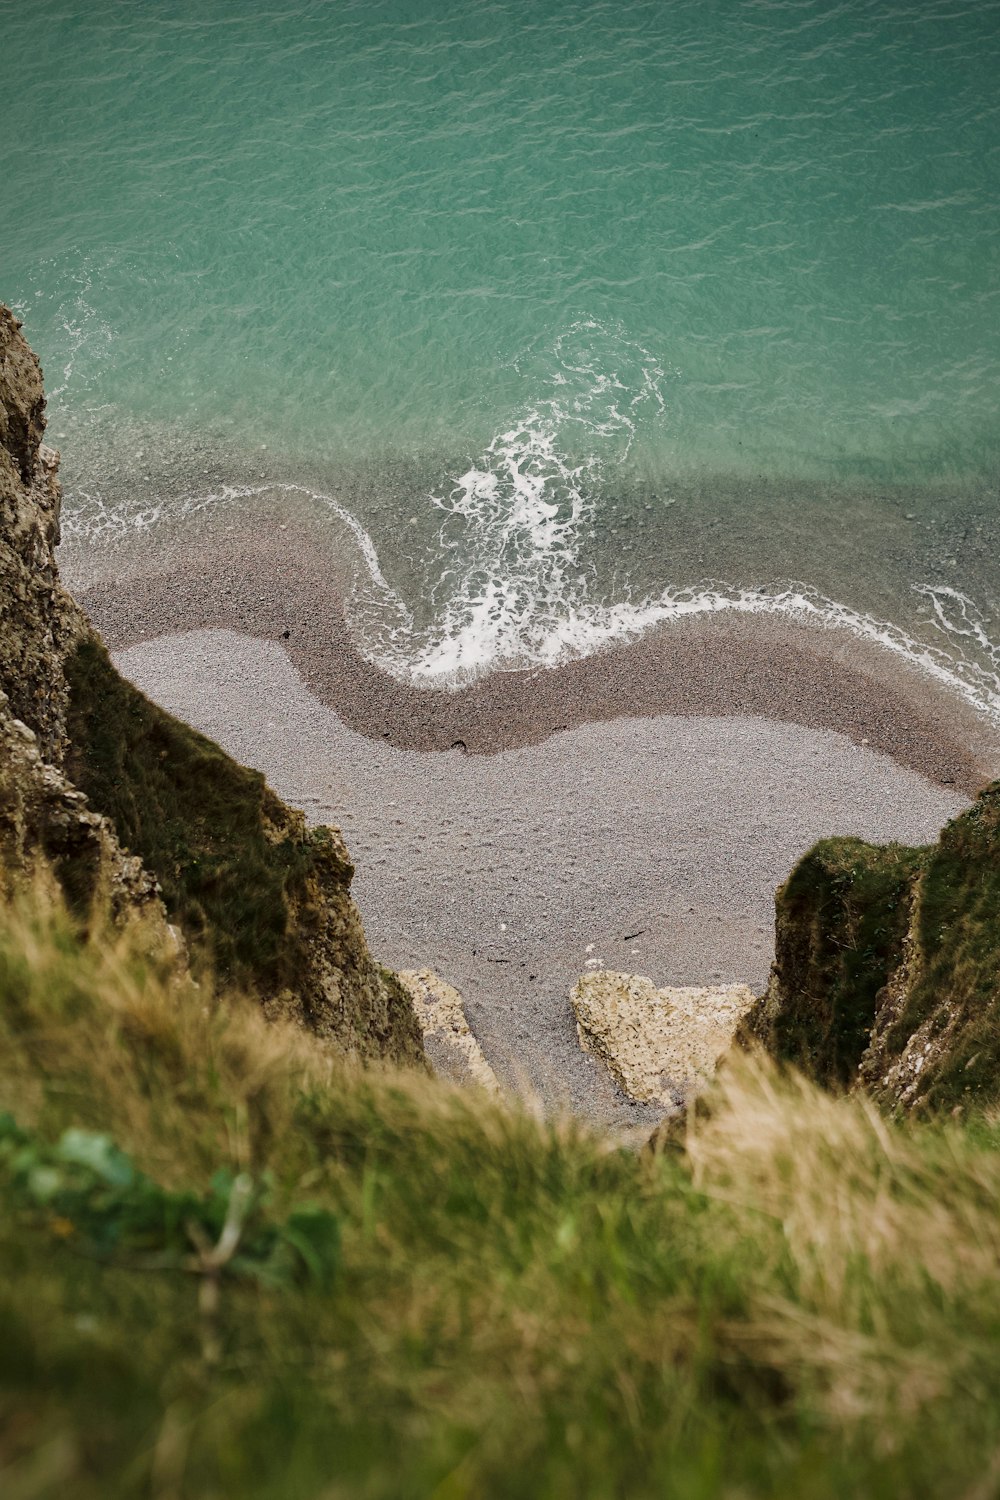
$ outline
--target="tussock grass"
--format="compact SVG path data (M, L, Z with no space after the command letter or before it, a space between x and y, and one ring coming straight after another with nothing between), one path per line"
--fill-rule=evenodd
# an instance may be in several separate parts
M133 934L79 936L67 915L36 900L0 919L0 1109L13 1115L25 1141L19 1177L0 1155L0 1489L6 1497L271 1497L275 1500L440 1497L991 1496L1000 1480L1000 1156L995 1122L905 1127L887 1122L862 1100L835 1098L757 1058L735 1059L689 1129L686 1152L633 1154L570 1120L548 1121L409 1072L352 1067L299 1030L264 1023L252 1005L177 976ZM138 1264L89 1229L105 1199L88 1196L86 1224L55 1211L30 1163L61 1161L66 1130L107 1137L170 1202L240 1177L261 1198L266 1225L294 1224L304 1207L337 1222L334 1284L249 1278L194 1269Z

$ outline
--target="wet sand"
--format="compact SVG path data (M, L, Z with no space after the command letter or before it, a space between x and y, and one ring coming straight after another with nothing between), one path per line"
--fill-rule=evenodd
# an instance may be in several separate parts
M262 514L249 533L243 528L110 555L117 572L86 583L67 571L70 585L114 649L178 630L220 627L280 642L308 688L358 734L413 751L464 749L471 754L491 754L545 741L549 736L589 723L660 715L753 716L837 732L939 783L972 794L1000 771L1000 733L956 695L899 657L837 630L765 616L695 616L596 654L549 669L497 671L459 690L417 688L388 675L357 651L344 618L344 579L309 528L294 529Z

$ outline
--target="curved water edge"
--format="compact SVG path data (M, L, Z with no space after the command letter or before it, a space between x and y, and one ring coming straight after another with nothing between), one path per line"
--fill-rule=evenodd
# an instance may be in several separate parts
M52 439L66 449L66 571L89 555L97 575L117 566L116 537L194 549L217 519L232 541L270 511L289 528L315 516L338 584L342 557L354 568L347 610L362 651L400 682L458 687L494 671L566 662L688 617L792 620L854 637L943 685L995 723L1000 702L997 475L997 151L999 34L989 4L946 15L939 6L742 6L722 18L694 1L578 4L567 27L564 4L428 5L401 25L397 5L244 5L217 28L176 0L141 15L98 0L83 15L42 0L10 14L4 34L18 86L1 101L0 154L18 212L9 217L2 294L18 311L46 369Z
M109 504L101 496L79 496L63 522L64 543L112 548L118 542L154 534L161 522L207 517L213 519L267 497L318 504L339 525L355 553L354 583L345 602L348 621L362 654L393 678L408 685L458 690L492 671L553 667L640 636L669 623L698 616L776 617L841 632L895 655L954 693L993 723L1000 725L1000 646L989 636L987 620L975 601L955 587L919 582L911 584L913 595L926 601L937 640L921 640L899 626L831 599L804 582L793 580L776 589L742 587L716 579L665 587L658 596L639 601L597 602L588 598L589 576L566 558L551 570L543 597L527 598L524 579L495 578L479 599L452 598L428 628L417 625L411 606L386 578L372 537L352 512L330 495L295 482L227 485L165 504L153 502L135 510L126 503Z
M507 361L524 396L470 464L434 466L405 477L389 500L389 524L377 543L368 521L379 477L350 505L320 485L266 475L186 490L183 477L162 485L149 473L116 485L116 500L97 489L69 488L64 527L65 538L102 549L119 539L200 521L250 524L250 508L268 500L290 516L307 506L337 525L356 558L347 616L364 654L396 679L416 685L460 688L490 671L554 665L629 639L676 619L699 615L779 616L839 629L900 655L990 717L1000 720L1000 648L990 638L984 609L959 587L901 576L897 586L924 605L926 635L915 633L909 621L849 605L815 584L770 568L768 583L732 582L711 576L663 585L636 552L644 523L666 547L659 577L693 572L675 552L686 531L666 451L655 466L658 480L642 479L648 445L668 441L679 375L621 324L590 317L574 320L553 336L541 333ZM807 487L794 491L794 525L800 534L809 524ZM822 576L823 544L819 539L795 560ZM115 433L112 418L112 447L126 452L128 429ZM824 502L822 520L834 520Z

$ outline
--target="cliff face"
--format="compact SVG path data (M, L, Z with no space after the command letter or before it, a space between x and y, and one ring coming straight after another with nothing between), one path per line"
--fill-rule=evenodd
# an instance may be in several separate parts
M85 615L61 586L54 556L59 533L58 456L43 445L44 405L41 371L12 314L0 306L0 896L9 898L25 879L55 879L73 910L83 919L98 898L121 924L140 914L166 937L169 923L183 934L194 970L210 965L221 981L255 993L269 1013L290 1015L351 1053L416 1062L423 1058L419 1029L406 990L370 954L350 891L353 868L338 830L308 830L302 815L280 802L259 774L236 764L211 742L165 713L120 677Z
M948 824L937 844L927 849L878 848L853 840L826 840L806 856L776 893L776 957L768 990L748 1016L740 1033L829 1086L863 1088L887 1109L929 1113L993 1103L1000 1098L1000 785L987 787L971 809Z
M58 455L43 445L44 399L40 367L9 310L0 305L0 684L9 699L10 712L37 734L39 747L46 760L60 765L65 743L65 722L68 694L60 663L84 621L59 584L53 550L59 539Z

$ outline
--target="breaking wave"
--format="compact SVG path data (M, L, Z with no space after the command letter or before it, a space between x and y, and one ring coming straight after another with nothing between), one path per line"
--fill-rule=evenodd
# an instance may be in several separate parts
M414 676L436 677L475 672L492 663L523 656L525 645L558 629L570 603L578 607L587 599L591 579L584 561L585 542L596 520L596 499L610 471L621 471L642 422L663 419L667 409L663 388L669 375L655 357L621 330L584 319L551 343L527 351L514 364L537 397L490 444L474 465L429 500L442 516L438 540L446 562L431 594L439 622L435 639L425 644L409 668Z
M306 498L327 508L355 540L361 565L349 606L350 622L366 655L393 676L416 685L456 688L492 670L552 666L640 635L663 624L692 616L731 614L781 617L840 630L897 654L953 690L974 707L1000 723L1000 646L991 639L984 616L974 601L955 588L925 584L912 584L914 594L926 600L931 609L930 625L939 639L921 641L896 625L832 600L808 585L794 582L772 591L744 589L713 580L686 587L670 587L646 602L590 603L586 596L587 578L566 566L561 598L550 590L545 609L533 608L531 598L498 579L478 611L446 611L429 629L417 629L411 609L384 577L374 542L357 518L330 496L298 484L263 484L258 486L226 485L171 505L171 514L194 515L273 493ZM84 502L64 526L64 535L98 542L154 527L162 515L157 505L130 512L83 496Z
M360 562L348 607L351 624L365 653L393 676L421 686L456 687L492 670L555 665L684 617L725 614L779 616L841 630L895 653L954 690L981 711L1000 721L1000 651L977 604L957 589L918 582L911 587L929 608L926 639L829 598L806 584L793 581L765 592L713 580L665 589L656 597L607 603L587 548L595 534L600 498L621 481L641 424L669 422L667 388L673 374L620 329L584 319L551 342L540 341L512 362L535 397L498 433L470 467L424 497L436 521L438 554L429 591L429 623L418 625L408 603L386 578L372 537L349 509L329 495L297 483L224 484L203 493L135 508L127 503L107 505L99 495L76 495L63 534L99 543L155 527L168 510L173 519L232 507L268 494L306 500L325 509L350 535Z

